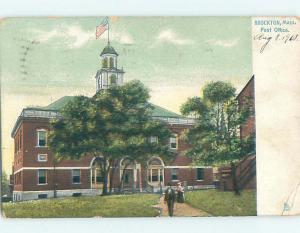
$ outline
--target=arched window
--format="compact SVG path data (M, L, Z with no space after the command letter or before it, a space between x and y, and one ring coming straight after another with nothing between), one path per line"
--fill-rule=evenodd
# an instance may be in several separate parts
M110 63L110 68L113 68L114 66L114 61L113 57L110 57L110 61L109 59Z
M161 184L159 183L164 181L164 164L160 157L152 157L147 163L147 172L148 182L152 184L153 185L159 185Z
M110 77L110 84L112 85L116 85L117 83L117 78L115 74L112 74Z
M107 68L108 66L108 58L103 58L102 62L102 66L103 68Z

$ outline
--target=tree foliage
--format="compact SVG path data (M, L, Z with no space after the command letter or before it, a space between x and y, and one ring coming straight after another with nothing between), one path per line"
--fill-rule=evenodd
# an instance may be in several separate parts
M1 177L1 195L8 195L9 193L9 179L6 173L3 170Z
M241 138L239 132L241 126L247 119L251 113L251 109L247 101L240 107L235 95L235 89L230 83L222 82L209 82L203 89L203 97L195 97L188 99L186 103L182 105L181 110L182 114L196 116L197 122L195 127L189 130L185 136L187 141L192 145L191 149L188 151L188 155L193 159L194 163L204 165L211 165L234 164L242 158L254 150L254 137L250 136L245 138Z
M164 123L159 121L153 120L151 116L152 109L152 105L148 103L149 97L149 92L140 81L131 81L122 86L113 86L106 90L100 91L90 98L82 96L78 96L64 107L62 111L62 118L54 120L51 124L52 128L50 135L50 148L55 151L57 155L64 158L79 159L84 156L91 155L102 158L101 169L104 179L103 194L107 193L107 178L109 169L115 161L127 156L133 160L143 160L154 155L164 156L169 156L168 143L170 133ZM152 143L148 140L150 136L158 136L158 143Z
M208 165L224 164L238 160L247 154L247 150L252 150L249 140L241 138L239 134L239 128L247 119L250 113L250 109L247 105L241 108L235 98L235 88L231 86L231 84L223 82L210 82L203 88L203 97L195 97L188 99L186 103L182 105L181 110L182 114L187 115L192 115L197 118L197 122L196 126L188 131L186 138L193 146L188 153L197 163Z

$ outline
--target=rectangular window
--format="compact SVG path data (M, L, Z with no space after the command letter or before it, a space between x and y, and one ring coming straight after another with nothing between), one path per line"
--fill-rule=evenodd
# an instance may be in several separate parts
M38 154L38 161L41 162L46 162L47 160L47 154Z
M38 184L47 184L47 174L46 170L41 170L43 169L39 170L38 171Z
M79 169L75 169L73 170L72 171L72 180L73 184L79 184L81 182L80 177L81 174L79 173L81 173Z
M20 143L19 147L20 145L19 150L23 149L22 148L22 130L20 130Z
M38 130L37 133L37 146L40 147L44 147L46 146L47 134L46 130Z
M157 182L158 180L158 169L152 169L152 182Z
M177 135L173 135L170 139L170 146L169 144L170 149L177 149L177 145L178 147L177 142Z
M171 179L174 180L178 180L178 169L177 168L173 168L171 171Z
M38 194L38 199L47 199L47 194Z
M158 143L158 137L156 136L151 136L149 139L150 143Z
M164 181L163 180L163 169L160 169L160 182Z
M204 168L197 168L197 180L204 180Z
M125 173L124 182L125 184L129 184L129 174L127 173Z

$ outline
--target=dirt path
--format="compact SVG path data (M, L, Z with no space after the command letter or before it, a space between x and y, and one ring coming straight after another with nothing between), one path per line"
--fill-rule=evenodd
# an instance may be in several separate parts
M209 214L199 209L194 208L185 203L175 203L174 210L174 216L177 217L201 217L210 216ZM162 211L161 216L164 217L168 216L168 213L167 204L164 203L163 197L160 198L160 203L154 207L160 208Z

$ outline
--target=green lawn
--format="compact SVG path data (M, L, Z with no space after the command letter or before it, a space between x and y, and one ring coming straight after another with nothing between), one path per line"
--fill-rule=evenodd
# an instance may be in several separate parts
M16 203L3 203L3 210L6 217L17 218L40 218L63 217L137 217L150 217L159 216L159 211L152 206L158 203L159 195L151 194L136 194L134 195L118 195L101 197L103 196L87 197L74 197L42 200L28 201Z
M256 216L256 191L243 191L240 196L235 196L233 192L225 192L214 190L202 190L198 191L186 192L186 202L192 206L200 209L214 216Z

